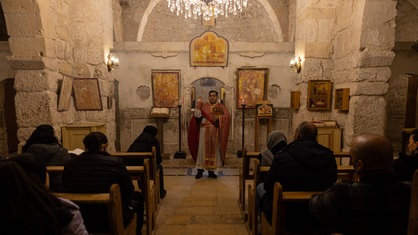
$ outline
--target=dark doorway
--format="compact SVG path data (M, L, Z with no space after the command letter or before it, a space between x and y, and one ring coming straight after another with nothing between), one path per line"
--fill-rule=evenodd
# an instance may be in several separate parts
M4 89L4 100L5 120L7 132L8 152L11 153L17 152L18 148L17 128L16 118L15 99L14 100L15 96L16 93L14 87L14 78L10 78L5 80Z

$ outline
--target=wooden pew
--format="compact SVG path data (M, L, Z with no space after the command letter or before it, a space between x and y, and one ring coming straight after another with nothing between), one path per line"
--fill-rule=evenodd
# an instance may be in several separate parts
M257 227L258 223L257 218L258 212L258 206L256 203L256 189L257 185L261 183L263 178L269 171L271 167L265 166L261 166L259 159L253 159L253 178L252 182L248 186L248 217L246 221L246 227L249 232L249 234L253 235L257 235ZM354 167L351 165L347 166L337 165L338 174L342 173L352 175L354 174ZM285 195L288 195L288 192L285 192ZM297 192L298 196L301 192Z
M349 152L334 152L334 156L336 160L337 165L351 165L351 156ZM347 162L348 162L348 164L343 164Z
M247 180L252 180L254 176L250 174L250 160L254 158L258 158L259 154L259 152L247 152L245 147L243 151L242 164L239 171L239 204L241 212L245 220L247 219L246 202L245 191L246 193L246 186Z
M272 217L272 223L270 224L267 218L264 213L261 214L262 234L265 235L273 235L284 234L285 230L284 231L285 207L285 202L305 202L309 200L313 195L321 193L316 191L294 191L283 192L283 189L280 183L276 182L274 186L273 208Z
M257 219L259 211L258 212L258 207L256 199L257 195L257 185L262 182L261 181L261 173L262 175L259 159L255 158L256 159L252 159L253 163L253 183L248 185L248 216L246 222L246 227L250 235L257 235L257 231L258 219ZM264 173L266 172L264 169Z
M349 152L334 152L334 156L337 164L338 170L338 181L336 182L352 182L354 178L354 172L353 167L351 163L351 156Z
M122 205L120 189L118 184L113 184L110 189L109 193L93 193L89 194L71 193L55 193L56 196L70 200L80 206L87 205L102 205L107 207L108 213L110 232L105 234L121 235L135 235L137 226L136 221L137 221L136 217L137 215L135 213L128 225L125 228L123 222ZM95 231L89 231L90 234Z
M418 170L416 170L413 177L411 192L411 198L409 214L408 233L408 235L414 235L418 234Z
M155 194L154 196L155 191L149 189L151 188L150 177L149 160L145 158L144 162L144 166L127 166L127 171L131 174L133 178L133 182L136 189L142 192L144 196L145 211L145 215L146 234L151 235L155 229L156 225L155 201ZM64 170L64 166L47 166L47 173L60 173ZM138 189L137 186L138 185L136 181L140 181L142 188Z
M160 173L158 167L157 169L156 155L156 151L155 147L153 147L151 152L110 152L111 156L116 157L122 158L139 159L149 159L150 167L150 173L151 185L150 183L151 188L150 189L154 191L155 198L154 200L155 204L155 208L154 210L157 214L158 212L160 201Z

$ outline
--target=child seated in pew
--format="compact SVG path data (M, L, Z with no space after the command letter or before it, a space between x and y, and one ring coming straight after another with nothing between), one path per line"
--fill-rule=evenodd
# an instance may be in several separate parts
M83 140L86 151L79 156L69 161L64 165L63 178L63 184L65 191L73 193L102 193L109 192L111 184L119 184L121 193L123 218L125 226L129 223L134 214L137 213L137 229L136 234L140 235L144 219L144 201L141 193L135 192L131 177L125 165L121 159L112 157L106 151L108 144L107 136L100 132L90 132ZM106 211L100 211L96 208L82 208L82 210L85 215L84 219L87 227L92 232L106 232L108 224L103 224L103 215L106 215Z
M144 127L143 131L133 142L128 149L128 152L152 152L152 147L156 147L156 156L157 168L159 169L160 185L160 197L161 199L165 197L167 192L164 187L163 169L162 162L161 150L159 140L156 138L158 129L154 126L148 125ZM126 159L125 157L124 162L125 164L131 166L139 165L143 165L143 159Z
M0 188L4 189L0 195L0 234L6 234L6 231L10 234L55 235L88 235L78 206L70 201L56 196L49 192L45 185L46 177L46 167L42 160L28 152L20 156L14 157L8 160L0 160Z
M359 178L357 183L338 183L324 192L313 197L310 201L310 211L318 221L320 221L325 231L329 233L334 232L341 233L345 235L366 235L374 234L397 235L403 235L407 234L407 228L409 213L410 191L410 186L401 182L396 179L393 169L393 148L391 142L385 137L377 135L363 134L353 139L350 151L355 168Z

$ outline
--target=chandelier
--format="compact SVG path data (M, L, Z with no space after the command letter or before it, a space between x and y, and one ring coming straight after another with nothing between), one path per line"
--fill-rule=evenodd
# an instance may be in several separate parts
M226 17L230 14L236 15L240 12L242 12L243 7L247 7L248 0L167 0L168 4L168 8L173 12L176 11L177 16L183 14L185 19L193 17L195 19L202 15L205 20L209 20L213 17L216 18L221 15Z

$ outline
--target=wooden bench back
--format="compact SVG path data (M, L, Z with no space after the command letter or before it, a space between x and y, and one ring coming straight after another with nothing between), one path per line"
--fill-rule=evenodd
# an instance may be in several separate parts
M246 216L246 200L245 198L246 180L250 180L253 179L253 175L250 175L250 165L251 159L256 158L258 158L259 154L259 152L247 152L245 146L243 150L242 164L240 168L239 175L239 203L242 215L243 214L245 218Z
M333 154L335 158L337 165L351 165L351 156L349 152L334 152ZM344 163L349 163L347 164Z
M284 192L282 187L280 183L276 182L274 186L273 206L272 217L272 223L270 224L267 219L263 212L262 215L262 235L269 235L284 234L285 230L284 231L285 217L285 203L290 202L305 202L309 201L312 196L321 193L320 191L288 191Z
M55 193L56 196L70 200L75 203L81 207L84 205L102 205L107 207L109 221L108 219L110 229L109 234L122 235L135 234L136 228L136 214L135 214L125 229L123 222L122 203L121 198L120 189L118 184L113 184L110 189L109 193ZM90 233L95 231L89 231ZM87 226L87 230L89 229Z
M261 182L260 178L260 163L259 159L255 158L253 160L252 158L253 164L253 183L248 185L248 216L246 222L246 227L250 235L257 235L257 229L258 219L257 221L258 213L258 207L256 198L257 196L257 185Z
M153 213L154 216L158 212L159 207L160 203L160 175L159 169L157 166L156 148L154 145L151 152L114 152L110 153L112 157L117 157L125 159L139 159L144 160L148 159L149 163L149 175L151 182L148 188L154 197L155 198L149 200L154 206ZM155 220L153 218L152 229L156 226ZM155 218L156 216L151 217Z
M137 185L135 181L140 181L141 187L139 190L143 193L145 201L145 214L146 234L150 235L155 226L156 218L155 209L155 192L152 191L151 187L150 178L149 159L144 159L144 166L127 166L126 168L133 178L135 187ZM52 173L62 173L64 169L64 166L47 166L47 173L51 172ZM66 193L64 195L71 195ZM82 194L76 194L80 196ZM60 193L55 193L58 195Z
M416 170L413 176L412 186L411 191L411 198L409 216L408 231L408 235L414 235L418 234L418 170Z
M150 169L150 179L154 181L157 177L157 170L156 153L156 149L157 148L153 147L151 152L110 152L111 156L116 157L123 158L136 159L140 159L144 160L145 159L149 159Z

